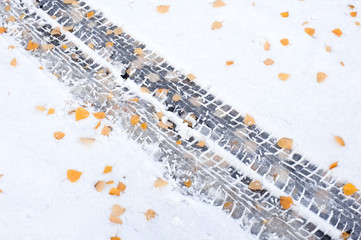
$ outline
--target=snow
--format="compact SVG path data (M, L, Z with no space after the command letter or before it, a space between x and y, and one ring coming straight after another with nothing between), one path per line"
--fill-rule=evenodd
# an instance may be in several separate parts
M123 1L110 0L102 1L90 0L93 7L103 10L111 21L123 27L124 30L157 52L186 73L191 73L198 77L195 81L206 87L244 114L249 114L255 118L258 125L272 133L276 138L287 137L293 139L296 150L318 165L326 169L335 161L339 161L339 166L331 171L342 180L353 182L356 186L361 183L361 162L357 159L361 154L360 143L361 114L358 108L361 101L359 77L361 73L359 52L361 51L360 40L361 26L356 25L355 21L361 21L359 16L352 18L349 13L358 10L359 4L356 0L347 2L322 0L316 1L225 1L226 7L212 8L212 1L127 0ZM161 14L156 11L157 5L170 5L169 13ZM316 79L317 72L325 72L328 76L324 82L318 83ZM220 21L224 24L221 29L211 31L211 26L214 21ZM346 147L337 146L334 136L341 136L345 141ZM279 73L292 74L287 81L282 81L277 78ZM303 31L307 27L314 28L316 32L312 38ZM344 34L339 38L330 31L339 27ZM271 66L264 66L263 61L267 58L271 58L276 62ZM280 40L284 38L288 38L291 43L287 46L282 46ZM266 40L272 45L269 51L264 51L263 46ZM279 13L289 11L289 18L282 18ZM233 59L234 65L226 67L225 62ZM331 46L332 52L325 51L326 45ZM347 4L353 4L356 8L352 11ZM341 60L346 66L340 65Z
M123 239L200 239L204 240L219 239L252 239L253 237L244 232L235 221L216 208L181 195L173 189L174 183L170 181L167 187L159 189L152 185L165 169L157 163L135 143L129 140L120 128L113 126L113 131L109 137L100 135L100 130L93 130L98 120L92 116L77 122L69 111L74 110L77 106L72 100L66 88L59 83L55 77L39 69L40 64L21 49L8 50L8 45L16 45L9 37L0 36L0 69L3 74L0 81L0 99L2 113L0 117L0 150L1 154L0 173L5 175L0 178L0 211L3 216L0 220L0 239L97 239L109 239L117 234ZM119 197L108 195L111 186L106 186L102 192L97 192L93 187L98 180L122 182L128 187ZM124 221L122 225L111 223L109 218L113 204L119 204L127 210L120 218ZM79 180L73 184L66 179L67 169L73 169L83 172ZM55 108L55 114L49 115L36 109L37 105ZM155 218L147 221L144 214L148 209L153 209L157 214ZM79 137L89 137L97 139L94 143L86 144L80 142ZM53 132L62 131L67 135L60 141L54 139ZM113 166L113 171L108 174L101 174L106 165ZM9 63L15 57L19 65L13 68Z

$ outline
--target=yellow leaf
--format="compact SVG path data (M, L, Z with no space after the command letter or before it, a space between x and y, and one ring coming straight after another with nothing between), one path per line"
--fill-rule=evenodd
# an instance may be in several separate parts
M131 119L130 120L130 121L132 125L136 125L140 120L140 117L137 115L132 115Z
M99 181L95 184L94 188L95 186L96 191L101 192L105 185L106 184L105 181Z
M187 188L191 187L192 183L191 180L188 179L188 180L184 182L184 184Z
M338 166L338 161L333 163L332 163L329 168L330 170Z
M293 204L293 201L291 197L289 196L285 197L287 196L281 196L280 199L280 203L283 209L287 209L291 207L291 204Z
M54 48L54 45L52 44L46 44L42 45L42 48L45 50L50 50Z
M289 15L289 13L287 12L281 12L280 14L283 18L287 18Z
M105 117L105 113L103 112L96 112L98 113L93 113L93 116L98 119L103 119Z
M162 179L163 178L159 178L155 181L154 186L155 187L156 187L160 188L165 186L168 185L168 182Z
M270 44L267 40L264 45L264 50L267 51L270 49Z
M121 205L114 204L112 208L112 214L117 217L118 217L124 213L126 209L120 206Z
M122 224L122 220L119 218L111 214L110 216L110 220L112 223L121 224Z
M318 72L317 75L317 81L318 83L322 82L326 79L328 75L323 72Z
M257 181L252 181L248 186L248 188L251 190L255 190L253 191L257 190L261 190L262 188L262 186L260 182L256 180Z
M290 74L283 73L279 73L278 78L281 80L286 81L290 76Z
M145 215L147 220L149 221L150 219L154 218L156 214L152 209L147 209L149 210L145 213L143 214Z
M139 126L144 130L147 128L147 123L143 123Z
M55 109L53 108L49 108L48 113L47 111L47 115L50 115L55 113Z
M104 174L108 173L112 171L112 166L106 166L104 169L103 174Z
M199 141L196 145L203 148L205 146L205 142L203 141Z
M86 15L87 18L92 18L94 15L94 11L90 11L92 12L88 12Z
M332 32L339 37L343 34L341 30L338 28L337 28L332 31Z
M0 34L6 33L7 32L7 28L1 27L0 28Z
M356 17L357 16L357 12L350 12L350 16L352 17Z
M192 81L196 79L196 77L192 74L191 73L187 75L187 78Z
M293 141L292 139L286 138L283 138L279 139L277 143L280 148L287 149L291 150L292 149Z
M274 62L272 59L268 58L262 62L267 66L269 66L275 63Z
M359 190L353 185L354 184L349 183L348 183L344 185L343 190L344 194L348 196L354 195L353 194L357 191Z
M255 124L255 122L254 118L247 114L246 115L243 121L243 123L247 126L251 126Z
M113 236L115 237L111 237L111 240L122 240L117 236Z
M98 129L101 124L101 121L99 121L95 127L94 128L94 129Z
M68 48L68 46L66 45L62 45L62 47L64 50Z
M65 134L61 132L56 132L53 134L55 139L60 140L64 138Z
M234 64L234 61L226 61L226 65L229 66Z
M226 6L226 4L221 0L215 0L217 1L213 2L213 7L216 8Z
M70 182L74 183L74 182L78 181L82 174L83 173L76 170L70 169L67 172L67 178Z
M345 142L344 141L341 137L337 136L335 136L335 139L337 143L341 146L345 146Z
M286 37L285 39L281 39L280 41L283 46L287 46L289 43L289 41Z
M30 51L31 49L33 51L39 47L39 45L31 41L29 41L28 46L27 44L26 50Z
M111 131L110 127L109 127L105 125L102 130L101 133L101 134L105 136L109 136L109 134Z
M17 65L17 61L16 58L14 58L10 61L10 65L14 67L18 66Z
M120 192L124 192L126 188L126 185L124 183L120 182L119 181L117 188Z
M315 33L315 29L311 28L305 28L304 30L308 35L313 36Z
M112 188L112 190L111 188L109 194L112 195L120 196L120 190L116 188Z
M40 111L44 111L47 109L43 106L36 106L36 109Z
M156 10L158 11L156 12L163 14L168 12L170 7L169 5L159 5L161 6L157 6Z
M142 55L143 53L143 52L142 48L135 48L134 51L134 53L138 55Z
M214 22L213 23L211 27L212 30L214 30L222 28L223 24L222 26L222 22L216 21Z
M75 117L77 122L78 121L84 119L85 119L89 116L89 112L85 109L82 107L78 107L75 112Z

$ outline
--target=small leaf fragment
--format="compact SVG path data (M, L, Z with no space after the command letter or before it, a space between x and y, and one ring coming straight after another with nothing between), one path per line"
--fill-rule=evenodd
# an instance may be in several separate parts
M62 132L55 132L53 135L55 139L60 140L64 138L65 134Z
M199 141L196 145L203 148L205 145L205 141Z
M348 240L350 238L350 234L346 232L343 232L341 235L341 239L344 240Z
M94 128L94 129L98 129L101 124L101 121L99 121L95 127Z
M65 31L72 32L74 29L74 27L72 26L64 26L61 28Z
M121 224L122 224L122 220L121 219L117 217L112 214L111 214L109 219L112 223Z
M103 112L96 112L98 113L93 113L93 116L98 119L102 119L105 118L105 113Z
M222 28L223 25L222 22L218 21L214 21L212 24L211 29L214 30Z
M60 36L61 34L60 28L58 27L57 26L56 28L52 29L51 33L50 31L51 35L57 36Z
M262 62L267 66L269 66L275 63L274 62L272 59L268 58Z
M345 146L345 142L344 141L341 137L337 136L335 136L335 139L337 143L341 146Z
M104 187L106 183L105 181L98 181L94 186L96 190L96 191L101 192Z
M54 114L55 113L55 109L53 108L49 108L47 114L48 115Z
M315 33L315 29L311 28L305 28L304 30L308 35L313 36Z
M46 44L42 45L42 48L45 50L50 50L54 48L54 45L52 44Z
M40 111L44 111L47 109L43 106L36 106L35 108Z
M282 12L280 13L281 17L286 18L289 16L289 12L288 11L286 12Z
M343 190L343 191L346 196L350 196L354 194L354 193L359 190L353 185L354 184L348 183L344 185Z
M118 217L124 213L126 209L117 204L114 204L112 208L112 214L117 217Z
M234 64L234 61L226 61L226 65L229 66Z
M152 209L147 209L149 210L145 213L143 214L145 215L147 220L149 221L150 219L154 218L156 214Z
M147 126L147 123L143 123L139 126L144 130L146 130Z
M190 179L188 179L188 180L184 182L184 184L187 188L191 187L192 183Z
M28 46L27 44L26 50L30 51L30 50L34 51L35 50L39 47L39 45L31 41L29 41Z
M142 55L143 53L143 52L142 48L135 48L134 51L134 53L138 55Z
M291 197L289 196L281 196L280 199L280 203L283 209L287 209L291 207L291 204L293 204L293 201Z
M130 120L130 121L132 125L136 125L140 120L140 117L137 115L132 115L131 119Z
M286 138L282 138L278 140L277 144L280 148L287 149L291 150L292 149L293 141L292 139Z
M168 185L168 182L162 179L163 178L159 178L155 181L154 186L155 187L156 187L160 188L165 186Z
M343 34L341 30L338 28L335 29L331 31L335 34L335 35L339 37Z
M123 32L122 28L115 28L113 31L114 34L116 35L120 35L122 32L123 34Z
M17 61L16 58L14 58L10 61L10 65L14 67L18 66L17 65Z
M112 166L105 166L103 173L104 174L110 173L112 170Z
M356 17L357 16L357 12L356 11L354 12L350 12L350 16L352 17Z
M322 82L326 79L328 75L323 72L318 72L317 75L317 81L318 83Z
M95 48L93 43L89 43L88 45L89 49L90 47L93 51Z
M106 47L113 47L114 45L114 43L112 42L107 42L106 45Z
M112 195L120 196L120 190L116 188L111 188L109 194Z
M279 73L278 76L279 79L283 81L286 81L290 76L290 74L283 73Z
M158 5L156 9L158 13L164 14L168 12L170 7L169 5Z
M262 188L262 186L260 182L256 180L251 182L250 183L248 186L249 189L252 190L256 191L257 190L261 190Z
M224 0L217 0L213 2L213 7L216 8L226 6L226 4L222 1Z
M176 102L180 100L181 100L181 96L178 94L174 94L172 98L172 100Z
M196 78L193 74L189 73L187 76L188 79L192 81L196 79Z
M77 122L78 121L84 119L85 119L89 116L89 112L85 109L82 107L78 107L75 112L75 117Z
M120 182L119 181L117 188L120 192L124 192L126 188L126 185L124 183Z
M282 39L281 38L280 43L284 46L290 45L289 44L289 40L286 38Z
M92 12L88 12L86 15L87 18L92 18L94 15L94 11L90 11Z
M0 28L0 34L6 33L7 32L7 28L1 27Z
M327 45L325 48L325 49L327 52L331 52L331 47Z
M5 20L7 21L5 22L15 22L16 20L17 19L13 16L11 16Z
M105 125L102 130L101 133L101 134L105 136L109 136L109 134L111 131L111 129L107 126Z
M330 170L338 166L338 161L333 163L329 166L329 168Z
M267 51L270 49L270 44L267 40L264 45L264 50Z
M95 141L95 139L93 138L87 138L81 137L79 138L82 143L87 144L94 143Z
M246 115L243 121L243 123L247 126L251 126L255 124L255 121L253 117L247 114Z
M121 240L118 236L114 236L110 238L112 239L110 240Z
M70 169L67 172L67 178L70 182L74 183L74 182L78 181L82 174L83 173L76 170Z

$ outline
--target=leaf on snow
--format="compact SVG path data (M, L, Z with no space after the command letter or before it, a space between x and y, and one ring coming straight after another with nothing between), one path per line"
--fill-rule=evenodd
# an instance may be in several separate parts
M119 181L117 188L120 192L124 192L126 188L126 185L124 183L120 182Z
M217 1L213 2L213 7L216 8L226 6L226 4L222 1L224 0L215 0Z
M124 213L126 209L117 204L114 204L112 208L112 214L117 217L118 217Z
M132 115L131 119L130 120L130 121L132 125L136 125L140 120L140 117L137 115Z
M188 179L188 180L184 182L184 184L187 188L191 187L192 183L190 179Z
M101 134L105 136L109 136L109 134L111 131L110 127L109 127L105 125L102 130L101 133Z
M60 140L64 138L65 134L62 132L56 132L53 134L55 139Z
M311 28L305 28L304 30L308 35L313 36L315 33L315 29Z
M88 12L86 15L87 18L92 18L94 15L94 11L90 11L92 12Z
M144 130L146 130L147 126L147 123L143 123L139 126Z
M40 111L44 111L47 109L43 106L36 106L35 108Z
M343 34L341 30L338 28L337 28L332 31L335 35L339 37Z
M293 201L291 197L289 196L285 197L287 196L281 196L280 199L280 203L283 209L287 209L291 207L291 204L293 204Z
M110 240L121 240L118 236L114 236L110 238L112 239Z
M330 170L338 166L338 161L333 163L329 166L329 168Z
M111 188L109 194L112 195L120 196L120 190L116 188Z
M345 146L345 142L344 141L341 137L337 136L335 136L335 139L337 143L341 146Z
M243 123L247 126L251 126L255 124L255 122L254 118L247 114L246 115L243 121Z
M267 51L270 49L270 44L267 40L264 45L264 50Z
M286 81L290 76L290 74L283 73L279 73L278 78L281 80Z
M39 45L31 41L29 41L28 46L27 44L26 50L30 51L31 49L33 51L39 47Z
M287 12L282 12L280 13L281 17L286 18L289 16L288 10Z
M55 113L55 109L53 108L49 108L47 114L48 115L54 114Z
M322 82L326 79L328 75L323 72L318 72L317 75L317 81L318 83Z
M10 61L10 65L14 67L18 66L17 65L17 61L16 58L14 58Z
M98 192L102 191L102 190L104 187L106 183L105 181L98 181L94 186L97 192L98 190Z
M147 220L149 221L150 219L154 218L156 214L152 209L147 209L149 210L145 213L143 214L145 215Z
M196 79L196 78L193 74L189 73L187 76L188 79L192 81Z
M154 183L154 187L156 187L160 188L165 186L168 185L168 182L162 179L163 178L158 178Z
M218 21L216 21L212 23L211 29L214 30L222 28L223 25L222 22Z
M112 171L112 166L105 166L103 173L104 174L108 173Z
M71 182L73 183L79 180L79 179L82 174L83 173L76 170L70 169L67 172L67 179Z
M286 38L282 39L281 38L280 43L284 46L290 45L289 44L289 40Z
M261 190L262 188L262 186L260 182L256 180L257 181L252 181L248 186L248 188L251 190L255 190L253 191L257 190Z
M122 224L122 220L119 218L111 214L109 220L114 223L118 224Z
M138 55L142 55L143 53L143 52L142 48L135 48L134 51L134 53Z
M354 195L353 194L357 191L359 190L353 185L354 184L349 183L348 183L344 185L343 190L344 194L348 196Z
M102 119L105 118L105 113L103 112L96 112L98 113L93 113L93 116L98 119Z
M283 138L279 139L277 143L280 148L287 149L291 150L292 149L293 141L292 139L286 138Z
M77 121L87 118L89 116L89 112L85 109L82 107L78 107L75 112L75 116L76 120Z
M268 58L262 62L267 66L269 66L275 63L274 62L272 59Z
M158 5L156 9L158 13L164 14L168 12L170 7L169 5L160 5L159 7Z
M234 61L226 61L226 65L229 66L234 64Z

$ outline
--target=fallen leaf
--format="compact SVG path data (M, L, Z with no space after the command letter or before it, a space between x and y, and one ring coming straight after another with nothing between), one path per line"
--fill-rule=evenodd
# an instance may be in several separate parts
M111 240L122 240L117 236L113 236L115 237L111 237Z
M126 185L124 183L120 182L119 181L117 188L120 192L124 192L126 188Z
M342 240L346 240L350 238L350 234L346 232L343 232L341 235Z
M216 8L226 6L226 4L221 0L215 0L217 1L213 2L213 7Z
M262 186L260 182L256 180L256 181L249 182L251 183L248 185L248 188L251 190L255 190L253 191L257 190L261 190L262 188Z
M164 14L168 12L170 7L169 5L160 5L159 7L158 5L156 9L158 13Z
M281 39L280 41L283 46L285 46L289 45L289 41L286 37L285 39Z
M205 146L205 142L203 141L199 141L196 145L203 148Z
M281 196L280 199L280 203L283 209L287 209L291 207L291 204L293 204L293 201L291 197L289 196L285 197L287 196Z
M95 48L93 43L89 43L88 45L89 49L90 47L93 51Z
M94 128L94 129L98 129L101 124L101 121L99 121L95 127Z
M35 108L40 111L44 111L47 109L43 106L36 106Z
M345 146L345 142L344 141L341 137L337 136L335 136L335 139L337 143L341 146Z
M354 9L356 7L354 5L348 4L348 6L350 9Z
M340 62L341 66L345 66L343 62L342 61Z
M30 50L34 51L35 50L39 47L39 45L31 41L29 41L28 46L27 44L26 50L30 51Z
M109 219L112 223L121 224L122 224L122 220L119 218L111 214L110 217L110 219Z
M281 12L280 14L283 18L287 18L289 15L289 13L287 12Z
M74 28L73 26L64 26L61 28L65 31L67 31L71 32L75 29Z
M264 50L267 51L270 49L270 44L267 40L264 45Z
M139 126L144 130L146 130L147 126L147 123L143 123Z
M254 118L247 114L246 115L243 121L243 123L247 126L251 126L255 124L255 122Z
M142 55L143 53L143 52L142 48L135 48L134 51L134 53L138 55Z
M355 25L360 26L361 24L361 23L357 21L356 20Z
M7 32L7 28L1 27L0 28L0 34L6 33Z
M187 188L191 187L192 183L190 179L188 179L188 180L184 182L184 184Z
M142 93L148 93L149 95L150 91L147 87L141 87L140 90Z
M317 81L318 83L322 82L326 79L328 75L323 72L318 72L317 75Z
M53 134L55 139L60 140L64 138L65 134L61 132L56 132Z
M123 31L121 28L120 28L115 28L113 31L113 32L115 35L119 35L124 32Z
M192 81L196 79L196 78L193 74L189 73L187 76L188 79Z
M229 66L234 64L234 61L226 61L226 65Z
M338 161L333 163L329 166L329 168L330 170L338 166Z
M338 28L335 29L331 31L335 34L335 35L339 37L343 34L341 30Z
M68 46L66 45L62 45L62 47L64 50L68 48Z
M357 12L350 12L350 16L352 17L356 17L357 16Z
M344 185L343 190L344 194L348 196L354 195L353 194L357 191L359 190L353 185L354 184L349 183L348 183Z
M56 28L52 29L51 33L50 31L51 35L57 36L60 36L61 34L60 28L58 27L57 26Z
M85 109L82 107L78 107L75 112L75 117L76 121L83 120L81 119L85 119L89 116L89 112Z
M132 115L130 121L132 125L136 125L140 120L140 117L137 115Z
M106 166L104 169L103 174L104 174L108 173L112 171L112 166Z
M4 192L2 191L4 190L0 189L0 193Z
M101 133L101 134L105 136L109 136L109 134L111 131L111 129L107 126L105 125L102 130Z
M9 11L11 9L9 5L8 4L5 8L5 11Z
M118 217L124 213L126 209L117 204L114 204L112 208L112 214L117 217Z
M74 182L78 181L82 174L83 173L76 170L70 169L67 172L67 178L70 182L74 183Z
M279 79L285 81L290 77L290 74L283 73L279 73L278 76Z
M14 67L18 66L17 65L17 61L16 58L14 58L10 61L10 65Z
M143 214L145 215L147 220L149 221L150 219L154 218L156 214L152 209L147 209L149 210L145 213Z
M168 182L162 179L163 178L159 178L155 181L154 186L155 187L156 187L160 188L165 186L168 185Z
M275 63L274 62L272 59L268 58L262 62L267 66L269 66Z
M161 120L164 116L165 115L161 112L156 112L155 114L158 119Z
M107 42L106 45L106 47L113 47L114 46L113 42Z
M325 48L325 49L327 52L331 52L331 47L327 45Z
M93 113L93 116L98 119L102 119L105 118L105 113L103 112L96 112L98 113Z
M120 196L120 190L116 188L111 188L109 194L112 195Z
M172 98L172 100L176 102L180 100L181 100L181 96L178 94L174 94Z
M279 139L277 143L280 148L287 149L291 150L292 149L293 141L292 139L286 138L283 138Z
M78 2L74 0L64 0L64 4L70 5L71 4L77 4Z
M308 35L313 36L315 33L315 29L311 28L305 28L304 30Z
M8 22L15 22L16 20L17 19L13 16L11 16L5 20Z
M95 139L93 138L85 138L81 137L79 138L82 143L87 144L94 143L95 141Z
M54 48L54 45L52 44L46 44L42 45L42 48L45 50L50 50Z
M182 141L181 140L177 140L176 143L177 145L181 145L182 143Z
M110 30L110 29L106 31L106 35L109 35L113 33L113 30Z
M216 21L212 23L211 29L214 30L222 28L223 25L222 22Z
M106 184L105 181L98 181L94 186L96 190L96 191L101 192L105 185Z
M105 183L107 184L113 184L114 182L115 181L111 180L107 182Z
M55 109L53 108L49 108L48 113L47 111L47 115L50 115L55 113Z
M88 12L86 15L87 18L92 18L94 15L94 11L90 11L92 12Z

